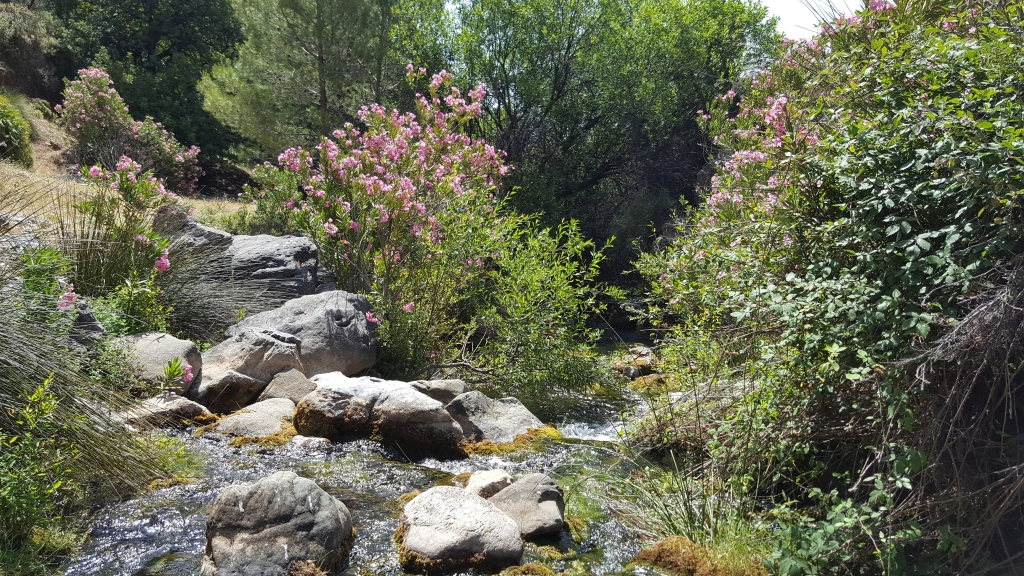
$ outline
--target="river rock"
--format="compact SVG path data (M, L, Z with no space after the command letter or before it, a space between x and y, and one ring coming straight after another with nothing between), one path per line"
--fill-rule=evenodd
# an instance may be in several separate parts
M458 396L446 406L447 410L462 427L466 438L474 442L489 440L496 444L512 442L518 435L525 433L530 429L544 427L543 423L534 415L516 398L491 399L479 391L471 391Z
M274 285L285 289L297 295L305 295L313 292L317 277L317 248L311 241L301 236L277 236L263 234L259 235L233 235L228 251L230 256L233 273L249 279L273 281Z
M564 501L562 489L546 474L534 473L523 477L489 499L496 507L514 520L525 538L556 535L561 531L564 525Z
M462 429L439 402L419 392L406 382L390 381L369 377L350 378L337 371L312 377L317 389L305 397L298 405L293 423L299 434L336 439L376 437L387 443L396 445L408 455L425 455L456 458L466 457L460 445L464 442Z
M299 340L295 336L269 329L251 329L235 330L228 339L210 349L204 356L205 375L201 385L192 387L188 394L194 399L216 413L232 412L242 408L260 394L276 374L290 368L302 369L299 354Z
M488 499L509 486L514 482L512 478L505 470L495 469L496 470L478 471L473 473L470 477L464 489L468 492L474 494L483 498Z
M317 387L297 369L289 369L275 375L268 386L260 395L258 399L261 401L273 398L286 398L297 404L301 399L314 390Z
M206 526L206 547L200 576L288 576L295 564L313 562L323 571L332 574L341 567L354 539L351 515L345 506L320 488L311 480L299 477L292 472L278 472L253 484L229 486L217 496Z
M307 377L335 371L350 375L372 367L375 362L379 342L375 335L376 324L368 322L366 316L372 309L367 298L340 290L300 297L287 302L279 308L246 317L225 332L229 337L249 329L270 329L293 335L301 342L301 367L295 366Z
M219 248L226 251L227 247L232 243L232 234L200 224L197 220L189 216L185 210L175 205L164 205L155 212L153 220L153 227L154 231L169 239L173 239L176 246L193 248Z
M408 383L422 393L446 405L452 401L457 396L470 391L467 383L462 380L454 379L449 379L445 380L419 380Z
M295 411L295 404L287 398L274 398L255 403L248 406L244 409L219 420L216 426L216 432L236 436L263 437L279 433L284 429L285 424L291 421Z
M161 383L164 378L164 368L175 358L180 358L183 368L186 363L192 366L193 380L189 383L183 383L180 378L174 387L168 390L176 394L184 395L190 387L200 385L202 377L203 358L195 344L190 341L180 339L165 333L152 332L124 337L123 341L128 345L133 355L140 363L142 370L139 378L151 384Z
M169 393L164 393L149 399L144 400L140 405L124 414L123 419L127 424L143 427L155 427L180 425L190 421L194 421L212 417L212 415L204 406L180 396Z
M453 486L439 486L430 489L417 496L406 505L397 535L400 561L406 571L435 573L472 570L497 571L518 563L523 553L524 544L516 523L487 500Z

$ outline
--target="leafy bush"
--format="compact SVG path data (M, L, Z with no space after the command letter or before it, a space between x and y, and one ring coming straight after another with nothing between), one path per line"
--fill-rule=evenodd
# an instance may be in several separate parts
M813 41L794 44L771 69L752 79L742 94L728 93L703 119L726 154L703 208L694 212L665 251L643 256L637 266L650 281L656 315L670 326L665 355L694 397L716 400L673 403L645 436L656 445L681 448L739 488L754 480L774 493L783 537L769 561L773 573L840 573L868 569L891 574L921 573L945 567L999 571L1017 562L1005 550L1020 550L1024 524L1018 512L1024 487L1002 483L999 471L1020 462L1019 425L1010 415L1019 407L1021 346L1014 305L1020 301L1021 205L1024 104L1020 98L1022 64L1020 10L970 6L954 14L923 5L894 5L878 0L859 13L831 21ZM789 511L786 500L814 505L799 512ZM982 340L992 347L979 355Z
M149 118L142 121L133 120L124 101L113 87L113 82L105 71L98 68L80 69L78 79L69 82L64 91L64 103L56 106L59 125L76 139L76 148L72 151L75 162L85 165L98 163L109 169L123 156L131 157L165 181L177 192L192 193L202 172L198 165L199 149L194 146L186 148L180 144L158 123Z
M51 419L57 400L48 390L52 379L48 379L24 398L15 410L15 421L20 427L20 435L9 435L0 430L0 445L3 449L0 453L0 537L6 540L21 540L29 536L32 529L50 514L55 504L54 494L66 480L66 467L71 456L70 450L55 438L55 434L45 429L56 427Z
M34 164L30 140L31 134L31 127L17 108L10 103L7 98L0 95L0 159L8 159L19 163L29 168Z
M593 282L601 256L573 225L565 225L556 233L538 229L535 219L514 214L492 195L500 177L508 171L496 149L460 131L479 114L484 87L473 89L468 102L451 83L451 75L444 72L432 77L429 96L419 96L416 114L403 114L375 105L361 110L365 133L349 124L321 142L315 155L300 148L287 150L279 157L280 169L262 165L254 172L260 187L247 191L247 197L265 205L268 216L289 209L296 225L318 245L322 265L337 277L339 287L367 294L376 308L369 321L380 323L384 346L381 368L393 376L414 377L425 372L456 368L498 379L538 381L528 371L549 376L585 372L571 380L551 381L550 385L578 385L594 378L594 368L581 347L582 317L594 302ZM424 75L409 69L411 79Z

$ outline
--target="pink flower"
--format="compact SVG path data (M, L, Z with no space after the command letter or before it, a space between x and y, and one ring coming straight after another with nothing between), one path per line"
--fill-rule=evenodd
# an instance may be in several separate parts
M354 221L350 221L349 226L350 230L358 232L360 229L360 224Z
M372 312L366 312L365 317L366 315L366 320L371 323L378 323L378 320Z
M77 298L75 293L73 284L69 284L64 293L58 298L57 305L57 309L67 309L73 306Z
M154 266L156 268L157 272L161 274L166 271L170 267L170 263L168 257L168 251L165 249L160 257L155 261Z
M192 373L192 366L186 362L184 369L182 377L182 381L185 383L189 383L194 379L194 375Z
M325 233L330 236L334 236L338 233L338 229L336 225L334 225L332 219L328 219L328 222L325 223L324 226Z
M411 312L414 306L414 302L409 302L409 303L403 306L402 309L406 312Z
M89 176L93 178L99 178L102 174L102 169L98 166L92 166L89 170Z

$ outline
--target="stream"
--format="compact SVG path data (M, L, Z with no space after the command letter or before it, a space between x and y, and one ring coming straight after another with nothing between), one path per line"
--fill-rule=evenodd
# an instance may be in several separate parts
M533 448L498 456L474 456L466 460L445 461L430 459L410 462L398 452L369 440L339 443L318 442L304 448L294 443L272 449L253 447L231 448L224 437L212 433L195 438L190 430L167 432L185 443L187 451L203 460L195 481L188 484L153 490L96 506L90 519L91 532L81 554L64 569L67 576L172 576L197 574L205 545L205 520L217 495L225 486L252 482L283 469L314 480L350 508L357 532L354 547L341 574L354 576L402 574L392 537L402 513L401 495L455 482L455 474L500 468L516 477L537 471L550 475L565 491L566 516L585 526L575 537L566 529L556 541L528 544L522 562L539 562L558 572L574 574L642 574L625 568L643 543L616 517L613 500L605 493L609 479L626 477L631 466L619 449L615 406L600 404L559 425L563 441L544 441Z

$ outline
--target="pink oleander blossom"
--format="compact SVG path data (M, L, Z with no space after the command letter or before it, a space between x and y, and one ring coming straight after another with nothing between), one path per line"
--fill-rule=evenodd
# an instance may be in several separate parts
M194 379L194 375L192 373L192 368L193 368L190 364L186 363L184 367L184 371L181 378L184 383L190 383Z
M367 322L374 323L374 324L378 323L378 319L377 318L373 313L374 312L366 312L365 315Z
M170 268L170 263L168 257L168 250L165 249L160 257L155 261L154 266L158 274L162 274L163 273Z
M402 307L402 308L405 312L410 313L412 312L414 306L414 302L409 302L409 303L403 306Z
M64 292L58 297L57 304L57 309L68 309L74 306L78 296L75 293L73 284L69 284Z

